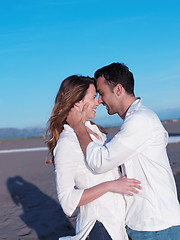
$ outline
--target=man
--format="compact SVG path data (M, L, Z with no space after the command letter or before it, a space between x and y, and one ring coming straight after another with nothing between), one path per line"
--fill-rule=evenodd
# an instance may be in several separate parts
M123 123L120 130L111 141L102 147L97 144L93 143L84 125L83 116L88 106L84 106L84 111L78 112L75 106L68 116L68 123L74 128L80 143L82 150L86 157L87 165L96 173L102 173L108 171L113 168L120 165L122 166L123 174L130 178L134 178L140 180L142 184L142 189L139 194L134 195L133 197L125 196L127 207L126 217L127 231L132 240L165 239L180 240L180 206L177 197L176 187L172 172L167 155L166 148L168 141L168 135L161 123L156 114L141 104L141 99L134 96L134 81L133 74L129 71L128 67L123 64L117 63L113 63L96 71L95 76L97 83L97 90L99 93L99 97L98 101L104 105L110 115L117 113L123 119Z

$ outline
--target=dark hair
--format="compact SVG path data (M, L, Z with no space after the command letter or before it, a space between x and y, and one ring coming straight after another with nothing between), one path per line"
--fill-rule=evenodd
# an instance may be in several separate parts
M72 75L64 80L62 83L55 99L55 104L52 111L51 116L48 122L49 124L47 131L48 141L47 141L49 149L49 151L51 155L51 160L46 163L53 162L54 162L53 151L59 138L60 134L63 130L63 126L66 122L67 117L69 112L74 105L76 103L82 100L85 96L90 84L92 84L96 87L96 83L94 78L86 77L82 76Z
M112 63L112 64L105 66L97 70L94 75L95 79L97 79L102 76L104 77L107 82L111 87L112 90L118 83L121 84L127 93L134 95L134 78L132 73L130 72L128 67L122 63Z

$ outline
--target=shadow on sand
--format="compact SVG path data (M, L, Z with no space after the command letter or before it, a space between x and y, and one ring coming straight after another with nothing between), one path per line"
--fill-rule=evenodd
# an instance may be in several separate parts
M74 235L74 229L70 222L65 215L59 204L52 198L45 194L37 187L33 184L24 180L21 176L18 176L7 179L7 187L13 200L16 205L22 205L23 214L19 216L22 220L29 228L34 230L37 235L39 240L46 239L57 240L59 237L69 235Z
M24 222L26 226L35 231L39 240L56 240L60 237L70 235L74 235L74 229L72 225L68 219L65 215L59 203L58 203L52 198L45 194L37 187L33 184L24 180L21 176L15 176L17 177L12 177L7 180L7 187L10 193L11 197L13 201L17 206L21 205L23 212L19 217ZM177 186L179 201L180 199L180 175L175 176Z

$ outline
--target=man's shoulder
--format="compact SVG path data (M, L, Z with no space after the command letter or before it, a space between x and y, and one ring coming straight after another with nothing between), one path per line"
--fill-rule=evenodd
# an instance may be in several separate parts
M150 109L147 107L143 105L140 106L140 107L126 117L124 121L123 125L127 125L132 127L136 127L137 129L138 125L140 128L146 128L150 129L150 126L154 125L155 122L160 122L159 118L158 117L155 112Z
M155 113L153 111L146 107L142 105L140 107L128 115L125 119L125 120L136 121L134 120L139 120L139 121L151 118L155 116Z
M142 105L133 113L133 117L135 118L138 118L144 120L152 121L153 120L159 120L159 118L155 112L149 108L143 105Z

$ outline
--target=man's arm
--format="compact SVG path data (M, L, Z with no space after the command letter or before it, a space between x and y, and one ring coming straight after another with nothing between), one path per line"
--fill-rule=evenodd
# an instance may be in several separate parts
M92 140L84 124L79 124L79 126L74 128L74 132L75 131L77 136L82 150L85 157L86 157L86 151L87 147Z
M103 146L101 146L93 142L88 133L84 124L86 119L84 119L85 113L87 106L84 106L84 109L80 112L75 106L70 112L67 121L72 128L73 128L76 133L81 147L84 154L86 158L85 159L88 165L93 172L100 174L108 171L124 163L137 154L138 152L137 150L143 146L145 142L149 139L150 133L148 122L143 116L135 115L128 117L128 121L126 118L126 123L121 126L121 130L115 135L111 141Z
M134 158L139 153L140 149L144 149L147 145L150 138L152 134L151 129L147 120L144 116L134 115L130 115L126 121L121 126L120 130L112 139L112 140L103 146L101 146L93 142L89 143L86 150L86 162L93 172L100 174L108 171L118 166L123 164L129 160Z

